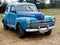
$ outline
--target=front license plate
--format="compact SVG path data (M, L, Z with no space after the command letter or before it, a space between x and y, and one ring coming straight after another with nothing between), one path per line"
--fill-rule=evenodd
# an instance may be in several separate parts
M41 29L39 25L38 28L38 29L40 33L44 33L44 30L39 30Z
M48 30L47 26L46 29L41 30L42 28L41 29L39 25L38 28L38 29L40 33L44 33L48 31Z

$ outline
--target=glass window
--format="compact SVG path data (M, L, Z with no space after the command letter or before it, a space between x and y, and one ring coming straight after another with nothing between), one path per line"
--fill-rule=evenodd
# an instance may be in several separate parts
M37 11L37 9L35 5L19 5L21 6L17 6L17 10L20 11Z
M8 7L6 7L6 12L8 12Z
M11 7L10 11L13 12L11 11L16 11L15 6L11 6Z

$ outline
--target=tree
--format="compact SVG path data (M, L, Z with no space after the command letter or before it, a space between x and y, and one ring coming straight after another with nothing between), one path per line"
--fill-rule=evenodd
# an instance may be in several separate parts
M60 8L60 1L56 1L56 8Z
M23 2L23 0L18 0L18 2Z
M38 0L27 0L27 2L36 4L36 1Z
M0 7L0 13L4 13L5 9L7 5L7 3L5 1Z
M1 0L0 3L1 5Z
M45 9L46 8L46 4L44 3L39 3L41 4L36 4L37 8L40 9Z
M50 6L51 8L55 8L56 6L56 0L50 0Z
M0 1L0 6L1 4L1 0Z

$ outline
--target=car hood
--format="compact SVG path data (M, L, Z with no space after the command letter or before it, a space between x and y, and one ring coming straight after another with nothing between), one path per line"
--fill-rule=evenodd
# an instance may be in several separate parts
M44 18L44 14L41 12L19 12L18 15L18 17L33 17L39 20L45 19Z

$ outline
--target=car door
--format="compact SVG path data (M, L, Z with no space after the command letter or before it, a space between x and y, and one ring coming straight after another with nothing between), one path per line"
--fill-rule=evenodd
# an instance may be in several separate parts
M16 17L17 17L16 13L16 9L14 5L13 4L10 8L10 15L9 13L10 19L10 25L13 26L15 25Z
M7 25L11 24L10 23L10 18L9 14L10 10L10 6L7 6L5 12L6 19L7 21Z

